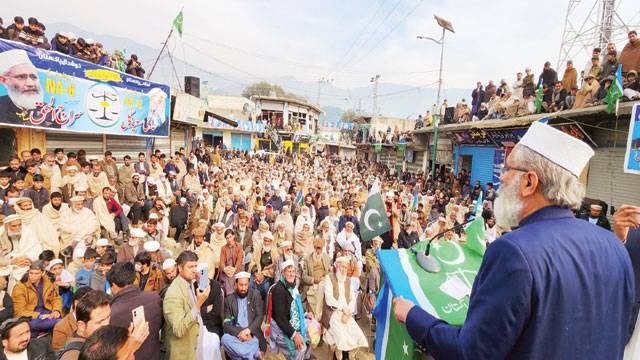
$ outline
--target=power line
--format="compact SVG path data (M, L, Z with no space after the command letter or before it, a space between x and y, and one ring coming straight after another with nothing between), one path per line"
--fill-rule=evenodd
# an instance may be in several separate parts
M408 13L398 22L396 23L394 27L389 30L383 37L362 56L356 60L355 61L352 65L358 63L364 59L376 48L392 33L410 16L414 13L421 4L423 0L419 0L415 7Z

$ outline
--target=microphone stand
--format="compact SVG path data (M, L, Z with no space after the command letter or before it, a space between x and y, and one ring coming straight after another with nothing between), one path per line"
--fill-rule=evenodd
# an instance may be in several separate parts
M436 273L440 272L440 265L436 258L430 255L430 248L433 241L440 238L448 232L456 230L471 222L475 220L475 216L474 218L466 221L460 224L455 225L451 228L444 230L434 236L428 240L427 246L424 253L418 252L414 249L412 249L416 255L417 260L420 266L426 271L432 273Z

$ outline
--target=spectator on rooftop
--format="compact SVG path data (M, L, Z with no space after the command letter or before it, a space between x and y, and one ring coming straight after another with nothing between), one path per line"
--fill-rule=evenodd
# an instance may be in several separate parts
M496 86L493 82L491 79L485 88L483 102L489 102L489 101L492 97L492 96L496 94Z
M584 80L584 78L591 70L593 66L593 59L595 56L598 60L597 64L600 64L600 58L601 50L598 46L592 50L591 60L588 61L585 65L585 67L582 73L582 77Z
M550 103L543 103L543 106L547 112L553 112L560 111L564 110L566 106L565 101L567 96L567 92L564 86L562 81L558 81L554 86L552 94Z
M7 27L7 39L15 41L19 41L18 38L20 33L24 27L24 20L21 16L17 16L15 17L14 18L14 23L11 25Z
M563 90L564 88L566 93L566 89L571 89L572 87L577 85L577 71L574 66L572 60L568 60L566 64L566 68L562 79Z
M97 64L108 67L112 67L111 59L109 55L101 43L97 42L95 45Z
M513 84L512 87L513 95L519 99L523 99L523 77L521 72L516 73L516 80Z
M602 68L600 65L600 60L599 56L593 56L591 60L591 64L587 72L587 70L586 69L584 74L583 72L583 77L586 81L586 75L591 75L596 78L599 78L602 72Z
M128 61L126 69L126 73L142 78L144 78L145 72L146 72L142 67L141 63L137 61L139 60L138 59L137 55L133 54L132 54L129 61Z
M62 32L57 33L51 41L51 50L59 52L64 54L71 55L71 44L66 33Z
M610 41L607 45L607 46L606 50L602 56L603 56L603 59L601 60L601 64L603 64L606 62L606 58L609 52L614 51L616 52L616 63L617 61L617 49L615 43L611 42Z
M115 50L112 56L112 67L117 70L123 72L127 71L126 70L126 62L125 62L123 53L119 50Z
M80 59L87 61L93 62L92 60L93 58L89 48L89 46L86 41L82 38L78 38L77 41L72 44L73 46L72 52L74 56Z
M4 27L3 22L3 20L0 16L0 38L4 39L8 39L8 35L7 31Z
M472 106L471 113L472 117L476 115L477 115L478 111L479 111L480 105L484 99L484 90L481 82L479 81L478 81L475 88L472 93Z
M603 85L605 79L610 76L614 76L618 66L617 58L617 54L615 50L613 50L608 52L606 60L602 67L602 71L598 79L601 85Z
M604 79L604 86L601 86L598 91L596 98L592 99L592 101L588 102L588 105L601 105L605 104L605 99L611 85L613 81L614 77L612 74Z
M558 80L557 74L555 70L551 68L551 64L548 60L544 65L542 73L540 75L539 79L541 79L543 84L547 85L551 89Z
M482 120L484 120L488 115L488 111L487 104L483 102L482 104L481 102L480 108L477 114L477 119Z
M525 70L525 75L522 81L523 95L524 98L531 96L535 96L535 87L536 85L534 81L534 76L529 67L528 66Z
M571 88L570 92L567 96L565 100L566 109L568 110L573 109L576 99L578 88L575 86Z
M632 70L627 73L623 93L625 97L629 100L640 100L640 84L638 80L637 73L635 70Z
M575 103L573 108L576 109L584 108L587 102L589 102L597 96L600 86L599 82L595 78L592 74L588 74L585 78L582 88L576 93L576 98Z
M507 83L505 79L501 79L500 85L496 91L496 95L501 96L506 95L506 94L509 90L508 84Z
M629 42L625 45L620 55L619 62L622 66L622 72L626 74L628 71L635 70L636 72L640 71L640 39L638 39L638 35L636 30L633 30L628 33L628 38Z

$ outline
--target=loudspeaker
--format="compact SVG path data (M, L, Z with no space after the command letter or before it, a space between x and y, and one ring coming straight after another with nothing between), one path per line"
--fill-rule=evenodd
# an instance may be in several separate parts
M185 76L185 85L184 83L185 92L195 97L199 98L200 96L200 79L197 77L189 76Z

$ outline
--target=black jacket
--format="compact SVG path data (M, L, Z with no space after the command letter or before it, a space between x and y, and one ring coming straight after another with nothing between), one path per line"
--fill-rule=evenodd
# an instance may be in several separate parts
M27 352L28 360L52 360L57 359L55 355L49 347L50 337L48 336L38 338L32 338L29 343L27 347ZM0 342L0 360L8 360L4 352Z
M203 304L200 310L203 322L209 332L216 333L220 338L223 333L222 321L223 311L223 291L217 280L210 280L210 292L208 297ZM208 311L209 305L213 305L210 311ZM194 283L194 288L198 284Z
M413 231L409 233L404 229L402 229L399 234L398 239L398 248L410 249L408 248L410 248L419 241L419 237L417 232Z
M261 330L261 326L263 319L263 303L259 291L250 288L246 298L248 298L247 307L248 327L254 337L258 338L261 351L266 351L266 341ZM245 329L236 325L239 311L238 312L237 298L236 294L232 293L226 297L224 307L224 321L223 325L224 333L236 336L241 331Z
M291 326L290 321L291 318L290 313L291 305L293 301L293 298L282 281L278 281L271 291L272 297L272 318L285 335L289 338L291 338L295 332L294 328Z
M170 210L169 221L171 227L176 227L181 226L187 223L188 218L189 210L188 206L181 206L177 204L172 206Z

